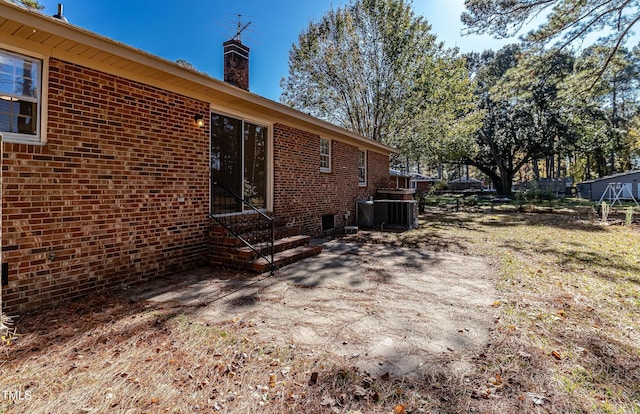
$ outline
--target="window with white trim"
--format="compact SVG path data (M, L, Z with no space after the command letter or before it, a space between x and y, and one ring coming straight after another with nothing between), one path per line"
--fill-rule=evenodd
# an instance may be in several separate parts
M267 209L267 179L268 147L269 143L267 126L257 124L238 118L216 113L211 113L211 138L210 142L211 160L211 214L221 214L236 213L253 210L249 206L230 194L232 193L259 209Z
M325 172L331 172L331 140L322 138L320 140L320 171Z
M42 61L37 59L0 49L0 129L6 141L35 142L40 142Z
M358 160L359 182L359 186L366 186L367 184L366 170L367 168L367 155L366 150L359 150L358 155Z

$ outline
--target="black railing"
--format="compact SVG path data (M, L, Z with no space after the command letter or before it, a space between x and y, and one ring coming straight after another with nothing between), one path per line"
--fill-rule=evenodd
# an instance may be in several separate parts
M275 224L275 219L269 216L251 203L228 188L218 181L214 181L212 185L212 208L209 217L213 219L235 237L259 256L268 262L270 271L273 275L274 268ZM257 247L259 243L263 243L267 246ZM245 212L254 213L250 216ZM263 253L266 249L268 254Z

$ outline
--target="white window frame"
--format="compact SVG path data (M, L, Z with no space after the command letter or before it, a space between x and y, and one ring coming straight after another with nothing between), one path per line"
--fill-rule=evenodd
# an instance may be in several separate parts
M213 113L234 118L247 122L262 126L267 127L268 131L267 138L267 177L266 186L267 190L266 211L273 211L274 207L274 167L275 163L274 158L274 123L266 119L248 115L242 112L230 111L226 107L210 104L208 117ZM209 133L209 143L207 151L209 154L209 168L211 168L211 133ZM211 187L211 183L209 183L209 212L212 207L211 202L212 198ZM247 212L220 214L219 216L229 216L233 215L246 214ZM211 176L208 178L211 180Z
M358 185L361 187L367 187L367 151L363 149L359 149L358 154Z
M16 56L23 59L29 60L37 64L38 70L38 79L37 98L36 134L33 135L3 131L3 142L13 143L37 145L46 145L47 107L48 79L49 61L45 56L37 54L17 48L11 47L0 43L0 53ZM11 95L6 93L2 95Z
M324 138L320 138L320 172L331 172L331 163L332 143L330 139ZM327 153L324 153L323 150L325 148L324 143L326 143Z

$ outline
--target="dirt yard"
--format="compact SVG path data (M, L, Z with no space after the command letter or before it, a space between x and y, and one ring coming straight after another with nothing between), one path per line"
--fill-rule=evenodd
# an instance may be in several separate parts
M490 264L485 260L460 254L351 242L346 238L323 242L323 252L317 256L279 270L274 278L254 278L229 281L212 278L160 294L153 290L138 296L156 302L178 301L184 305L200 307L193 317L214 324L229 320L242 321L256 327L264 341L272 341L282 346L294 346L306 351L321 353L333 353L341 357L350 357L355 365L375 376L386 374L420 376L438 371L458 371L459 376L468 372L470 356L480 353L487 340L497 314L491 306L496 300L496 293L490 278ZM202 269L198 271L215 273L215 269ZM219 298L222 291L226 296Z

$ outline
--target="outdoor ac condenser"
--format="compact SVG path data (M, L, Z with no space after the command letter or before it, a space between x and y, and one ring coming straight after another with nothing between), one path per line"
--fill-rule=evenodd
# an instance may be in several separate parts
M407 229L416 228L418 223L418 208L416 200L376 200L374 203L374 224L376 227L401 228Z
M357 225L364 228L369 227L374 227L374 200L361 200L357 202Z

